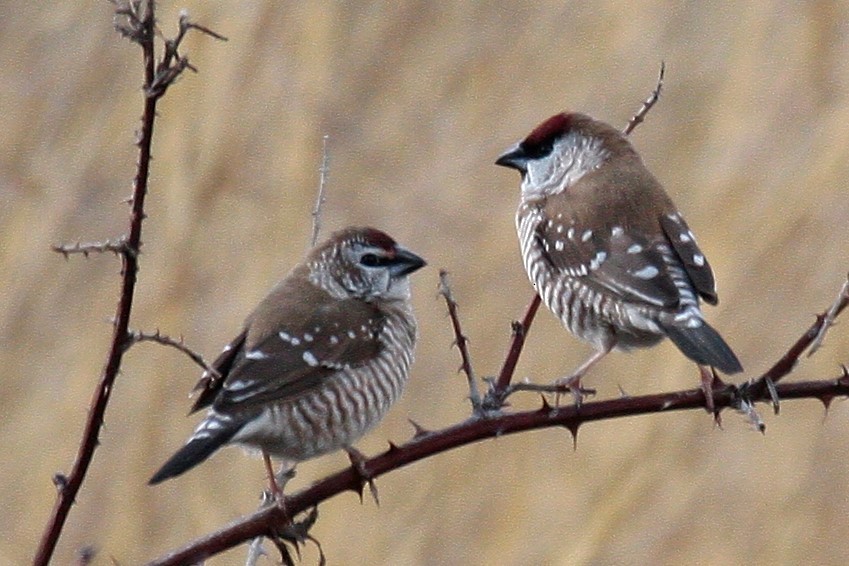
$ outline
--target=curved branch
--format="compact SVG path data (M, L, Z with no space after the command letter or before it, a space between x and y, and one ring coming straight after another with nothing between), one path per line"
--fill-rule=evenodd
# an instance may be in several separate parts
M545 403L537 410L507 414L492 418L474 418L440 431L418 436L401 446L392 446L382 454L363 462L371 477L377 477L431 456L483 440L526 431L554 427L565 427L575 436L580 426L585 423L615 418L681 410L706 409L704 392L699 388L668 393L614 399L585 403L578 409L574 406L554 408ZM286 525L286 517L278 506L272 506L245 517L218 531L198 539L182 548L151 562L150 566L173 566L199 562L210 556L259 536L271 536ZM346 491L358 492L361 484L361 475L354 467L350 467L325 478L309 487L285 498L285 508L292 515L311 509L321 502ZM849 374L845 372L835 379L782 384L776 388L783 399L817 398L827 405L835 396L849 397ZM714 391L715 408L737 407L741 392L735 385L729 385L723 389ZM752 401L769 401L769 396Z

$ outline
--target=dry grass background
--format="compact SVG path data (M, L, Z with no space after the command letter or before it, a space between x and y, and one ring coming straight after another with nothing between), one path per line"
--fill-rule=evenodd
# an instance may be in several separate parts
M203 2L187 0L160 5L162 28L172 33L179 8L231 39L225 44L194 34L185 44L201 75L187 74L161 103L134 327L185 336L190 345L212 357L232 335L249 309L306 249L323 134L330 135L331 169L324 229L367 223L384 228L431 261L413 284L422 337L409 390L384 424L359 445L368 454L411 436L408 416L431 428L454 423L469 414L443 305L436 297L437 268L450 269L479 374L497 372L508 338L510 320L521 315L531 292L519 262L513 226L518 176L492 165L496 156L543 118L564 108L579 109L622 126L651 90L661 58L668 64L666 94L632 138L685 213L718 273L722 306L708 311L752 375L766 368L833 298L849 266L849 5L829 2L620 2L460 3ZM323 504L315 531L332 564L841 564L849 551L849 409L838 401L825 420L819 402L786 402L763 437L730 412L721 431L700 411L586 425L574 452L567 432L549 430L481 443L419 463L381 479L382 507L347 494ZM118 284L119 263L112 257L65 260L49 251L50 243L118 236L124 231L135 156L132 140L141 110L140 51L113 33L107 2L0 2L0 446L0 563L29 562L55 495L50 476L70 467L95 381L105 355ZM129 353L109 408L102 443L59 546L56 564L67 564L84 544L98 548L97 564L141 562L254 509L263 480L261 464L230 448L187 475L151 489L148 476L189 434L197 419L184 417L197 370L171 349L142 344ZM609 357L588 380L604 396L695 387L696 370L668 343L650 351ZM588 351L542 312L517 375L545 382L571 369ZM798 367L796 378L832 377L849 358L849 333L838 325L819 354ZM347 464L343 455L332 455L301 465L293 489ZM209 563L239 564L246 554L242 547Z

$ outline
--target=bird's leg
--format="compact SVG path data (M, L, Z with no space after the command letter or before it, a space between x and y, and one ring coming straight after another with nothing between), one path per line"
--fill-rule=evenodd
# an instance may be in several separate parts
M713 415L717 425L721 426L721 418L720 414L716 409L714 401L714 385L724 386L725 384L719 377L714 369L708 366L698 365L701 381L701 385L706 401L706 410Z
M345 446L345 450L353 467L359 475L360 483L360 496L362 501L362 489L367 483L372 496L377 506L379 506L379 500L377 487L372 476L365 467L365 463L368 458L358 450L352 446Z
M560 396L566 388L570 391L574 399L576 407L580 407L584 397L595 394L595 390L591 389L586 389L581 386L581 380L588 370L610 352L613 346L611 345L603 350L595 352L570 375L557 379L554 383L558 390L555 394L555 405L559 405Z
M285 503L283 491L277 480L270 457L267 452L263 450L262 454L265 467L269 482L269 489L276 503L288 518L289 516ZM284 476L281 469L281 478L285 480L283 484L294 475L294 473L288 477Z
M281 491L283 491L290 480L296 476L295 465L293 462L285 461L281 463L280 468L274 476Z

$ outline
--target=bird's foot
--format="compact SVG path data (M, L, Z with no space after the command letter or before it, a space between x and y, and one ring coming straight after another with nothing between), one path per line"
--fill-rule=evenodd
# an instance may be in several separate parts
M555 406L559 406L560 400L560 396L567 391L572 395L574 402L576 408L580 408L584 398L595 395L597 390L582 387L581 382L582 374L576 374L564 377L556 380L553 385L555 389Z
M371 474L367 469L365 464L368 459L365 455L352 446L347 446L345 450L353 467L359 475L360 484L359 491L362 502L362 498L363 489L367 484L375 504L379 506L379 499L377 487Z
M714 398L714 390L725 385L716 372L712 367L698 365L700 373L701 387L705 396L706 405L706 409L714 418L716 425L721 428L721 418L720 414L716 409Z

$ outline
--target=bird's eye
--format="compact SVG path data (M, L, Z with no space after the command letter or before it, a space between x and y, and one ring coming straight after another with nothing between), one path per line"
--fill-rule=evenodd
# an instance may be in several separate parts
M387 264L388 258L379 256L375 254L371 253L365 253L360 259L360 264L367 267L377 267L382 266Z
M537 159L546 157L552 153L554 144L553 140L548 140L541 143L533 144L529 144L525 149L527 156L532 159Z

